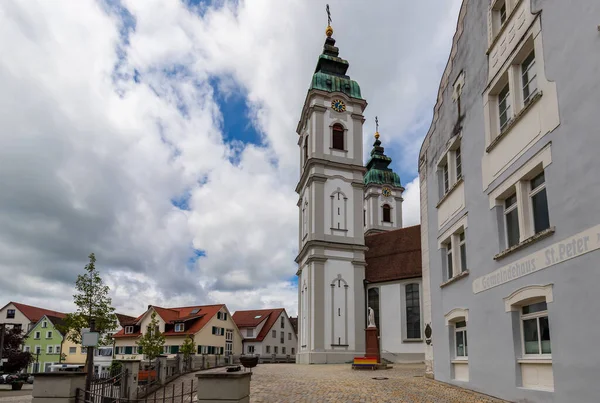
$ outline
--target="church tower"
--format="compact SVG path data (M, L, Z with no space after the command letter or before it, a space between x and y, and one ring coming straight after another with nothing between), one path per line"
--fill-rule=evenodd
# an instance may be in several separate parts
M400 179L399 175L389 168L392 159L384 154L384 150L379 139L380 135L377 128L375 135L375 140L367 166L367 171L364 177L365 192L364 195L364 218L363 216L365 235L367 235L402 228L402 194L405 189L401 185Z
M323 51L319 58L306 98L298 126L300 158L300 179L296 189L299 196L299 253L297 257L299 297L298 362L306 364L321 363L343 363L365 353L365 302L364 297L365 255L363 219L364 191L363 177L365 172L362 162L363 147L362 143L363 113L368 103L362 98L359 85L347 75L349 63L340 57L332 35L334 30L328 25Z

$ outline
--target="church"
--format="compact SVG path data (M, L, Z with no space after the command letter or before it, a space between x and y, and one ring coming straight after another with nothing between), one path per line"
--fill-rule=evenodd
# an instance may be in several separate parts
M373 308L378 334L381 359L387 362L424 362L424 341L420 233L420 226L402 228L402 187L399 175L390 168L391 158L386 155L377 129L372 150L367 164L363 166L363 114L368 102L362 97L359 84L347 75L349 63L340 57L330 24L326 30L326 40L310 84L297 129L300 154L300 178L297 186L299 214L299 253L296 259L298 266L298 339L297 363L304 364L349 363L356 357L365 355L365 332L368 308Z

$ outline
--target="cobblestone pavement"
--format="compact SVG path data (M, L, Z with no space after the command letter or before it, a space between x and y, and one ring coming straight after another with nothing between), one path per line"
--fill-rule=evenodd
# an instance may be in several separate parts
M402 403L506 403L505 401L482 395L425 378L423 365L394 365L393 369L376 371L366 370L352 370L349 365L321 365L263 364L254 368L251 383L251 403L287 403L291 402L324 403L336 402L353 403L383 403L387 402ZM185 395L182 402L190 402L189 393L192 379L196 382L194 373L179 377L175 382L175 396L181 395L182 384ZM173 395L173 385L168 385L166 393L166 401ZM162 392L157 392L157 401L162 401ZM374 377L383 377L388 379L375 381ZM197 400L194 393L193 401ZM180 402L179 397L174 400Z

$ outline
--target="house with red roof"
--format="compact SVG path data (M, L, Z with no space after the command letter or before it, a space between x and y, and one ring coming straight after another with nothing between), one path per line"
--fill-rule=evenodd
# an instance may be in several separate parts
M9 325L20 327L25 332L29 332L41 318L47 315L61 319L66 317L65 313L55 311L43 308L41 308L11 301L0 309L0 322Z
M282 358L286 358L289 356L294 359L298 348L298 340L292 324L284 308L278 308L272 309L237 311L233 314L233 319L240 331L243 339L243 354L256 355L263 359Z
M140 354L136 343L149 329L152 313L156 311L158 323L158 330L165 336L164 355L177 355L187 336L193 337L196 347L196 354L223 355L240 355L242 351L242 337L227 308L224 304L213 305L180 307L167 308L150 305L144 313L131 321L122 323L122 329L113 335L115 342L115 360L135 360L144 359L143 354Z

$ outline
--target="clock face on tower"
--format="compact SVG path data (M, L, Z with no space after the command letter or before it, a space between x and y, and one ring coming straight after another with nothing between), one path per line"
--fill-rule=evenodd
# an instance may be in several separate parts
M338 99L336 99L332 101L331 105L333 110L334 110L337 112L344 112L346 109L346 107L343 101Z
M382 192L383 196L387 197L391 196L391 189L388 187L383 187Z

